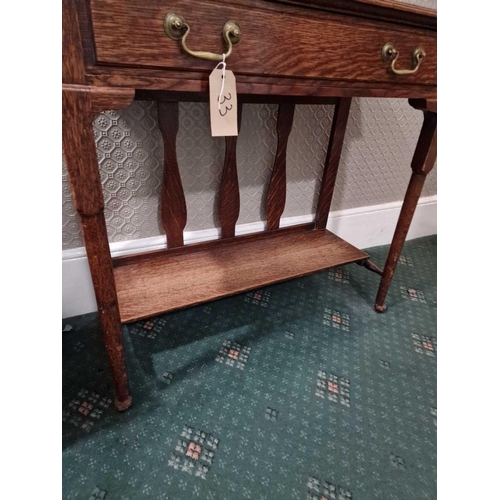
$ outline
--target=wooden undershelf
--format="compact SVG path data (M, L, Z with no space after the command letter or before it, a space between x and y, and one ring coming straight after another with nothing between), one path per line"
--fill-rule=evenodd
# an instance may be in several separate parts
M215 245L200 244L198 249L191 248L190 252L184 252L179 249L155 253L147 256L127 257L115 260L115 276L121 319L125 323L212 300L278 282L312 273L316 271L368 258L367 254L328 231L309 230L297 232L284 231L271 237L255 239L245 237L235 238L228 242Z

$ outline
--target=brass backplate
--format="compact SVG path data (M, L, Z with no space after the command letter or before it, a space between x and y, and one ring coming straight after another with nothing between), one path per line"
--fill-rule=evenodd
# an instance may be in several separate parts
M164 29L166 33L171 39L176 40L180 40L184 34L187 28L186 20L181 16L174 13L168 13L164 20Z
M395 48L393 43L389 42L383 46L382 51L382 60L388 62L386 61L391 61L397 56L397 52Z
M241 41L242 33L241 27L234 21L229 21L224 25L223 32L224 38L229 37L233 45L237 45Z

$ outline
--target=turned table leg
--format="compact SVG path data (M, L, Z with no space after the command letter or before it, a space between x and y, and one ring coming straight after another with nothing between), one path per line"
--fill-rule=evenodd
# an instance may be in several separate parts
M92 119L102 102L112 94L104 95L102 90L94 91L89 87L66 85L63 88L63 146L69 178L76 208L80 216L90 270L94 287L102 331L111 369L115 392L114 404L118 410L126 410L131 404L124 357L122 331L115 286L114 275L103 210L104 206L101 184L93 134ZM127 91L131 100L134 92Z
M437 152L437 116L436 101L421 99L409 100L411 106L424 111L424 121L411 165L412 175L406 193L382 276L375 302L375 310L383 313L386 309L385 299L399 258L427 175L432 169L435 163Z

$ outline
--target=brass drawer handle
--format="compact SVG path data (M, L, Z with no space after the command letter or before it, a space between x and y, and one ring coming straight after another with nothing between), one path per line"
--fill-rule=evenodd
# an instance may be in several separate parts
M186 44L186 40L190 32L190 28L183 17L174 13L168 13L164 20L164 28L167 35L174 40L181 40L182 48L189 54L198 58L214 61L223 61L223 56L220 54L202 51L193 51L188 48ZM229 57L232 51L232 47L240 42L242 34L240 26L235 21L227 21L222 31L224 41L228 44L228 51L224 54L226 59Z
M396 69L395 66L396 61L399 55L399 53L391 42L387 42L382 49L382 60L387 62L392 60L391 69L395 74L401 75L405 75L412 74L416 73L419 68L420 64L422 60L426 55L425 51L420 47L415 48L413 55L414 66L413 69Z

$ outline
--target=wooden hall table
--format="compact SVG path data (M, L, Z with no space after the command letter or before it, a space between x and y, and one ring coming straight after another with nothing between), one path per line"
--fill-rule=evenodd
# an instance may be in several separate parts
M238 0L214 2L203 0L63 0L63 145L74 201L80 217L99 312L99 316L114 382L116 408L126 410L131 404L124 357L121 324L354 261L382 276L375 302L376 312L385 311L385 298L427 174L436 160L437 90L436 12L390 0ZM184 245L183 232L186 222L186 205L177 163L175 143L178 126L178 103L182 101L208 100L208 76L224 52L237 78L239 118L243 102L278 102L278 148L266 199L267 231L235 238L235 227L239 212L239 190L236 166L237 137L226 137L226 150L218 203L221 239L194 245ZM407 97L412 106L424 112L424 121L411 165L412 174L383 272L370 260L368 255L326 230L326 226L352 97ZM116 258L111 258L104 216L104 205L92 125L93 118L102 111L127 107L135 99L157 101L159 121L165 152L160 216L168 241L164 250ZM314 223L280 229L286 194L286 148L296 104L336 104Z

